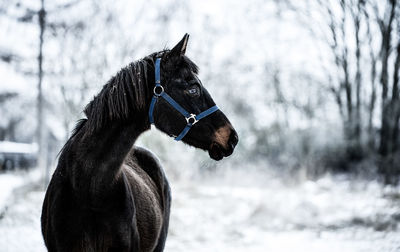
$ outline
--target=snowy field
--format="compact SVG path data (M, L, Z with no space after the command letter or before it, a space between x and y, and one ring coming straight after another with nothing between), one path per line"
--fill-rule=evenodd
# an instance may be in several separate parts
M265 183L251 183L251 179L245 178L239 183L233 179L226 179L219 183L217 178L207 180L207 184L203 181L172 181L173 202L170 231L165 251L243 251L247 252L270 251L338 251L342 252L371 251L400 251L400 234L398 225L400 220L400 194L398 188L385 188L374 182L349 182L346 178L334 177L326 177L313 182L309 181L293 185L283 185L283 180L275 178L259 179ZM6 202L0 217L0 252L32 251L45 251L40 230L40 213L44 193L41 186L33 184L17 188ZM0 179L11 176L2 174Z

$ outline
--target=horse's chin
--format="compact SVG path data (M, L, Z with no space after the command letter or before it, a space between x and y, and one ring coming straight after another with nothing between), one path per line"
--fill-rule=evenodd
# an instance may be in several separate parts
M218 161L232 154L232 151L228 151L226 150L220 145L219 144L214 142L214 144L213 142L208 150L208 151L210 158L214 159L214 160Z

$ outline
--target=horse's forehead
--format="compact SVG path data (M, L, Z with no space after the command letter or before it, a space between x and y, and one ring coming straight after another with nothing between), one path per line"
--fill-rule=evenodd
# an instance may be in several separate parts
M183 68L179 68L177 72L174 74L173 78L178 79L185 80L194 79L198 79L197 75L188 67L181 67Z

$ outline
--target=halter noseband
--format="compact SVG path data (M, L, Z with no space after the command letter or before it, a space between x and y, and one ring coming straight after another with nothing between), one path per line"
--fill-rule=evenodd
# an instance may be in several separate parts
M149 111L149 120L151 124L154 124L153 112L156 103L159 97L161 97L165 100L175 109L179 112L185 117L187 124L178 136L174 138L177 141L181 140L188 132L194 124L195 124L200 120L209 115L215 112L220 109L216 105L196 115L188 112L181 106L172 98L165 92L163 86L161 86L160 73L160 66L161 58L157 58L155 64L155 86L153 90L153 95L150 106Z

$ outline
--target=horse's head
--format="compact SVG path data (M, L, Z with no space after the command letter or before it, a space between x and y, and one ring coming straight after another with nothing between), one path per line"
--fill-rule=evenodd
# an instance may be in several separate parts
M161 87L156 85L154 90L155 94L165 93L164 95L154 99L154 109L150 108L152 117L157 128L171 136L178 136L178 141L183 134L182 141L192 146L208 151L211 158L216 160L220 160L224 157L231 155L238 141L238 135L227 118L222 111L213 106L216 105L212 98L197 76L198 72L198 68L185 54L187 44L189 35L187 33L184 37L172 50L164 52L160 57L160 65L155 68L159 67L160 73L160 81ZM168 96L174 100L178 105L173 105L174 102L168 101ZM185 128L189 129L186 134L181 133L186 129ZM184 110L180 111L179 106Z

